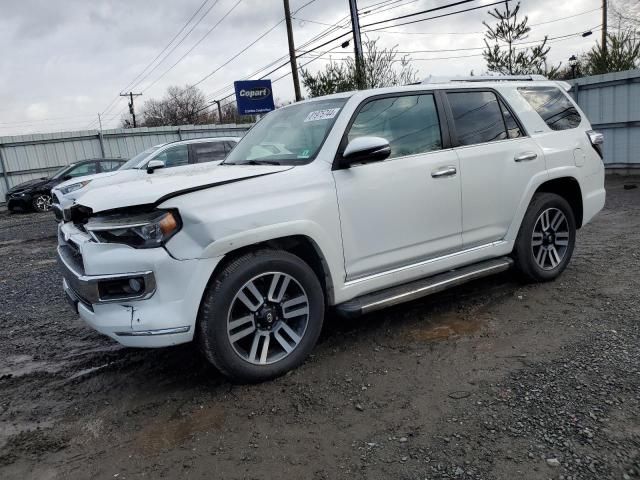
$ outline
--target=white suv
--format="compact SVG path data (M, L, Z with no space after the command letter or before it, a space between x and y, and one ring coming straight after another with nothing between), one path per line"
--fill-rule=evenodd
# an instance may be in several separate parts
M221 165L204 175L178 174L167 177L152 173L123 185L91 188L64 212L59 228L59 253L67 296L85 322L126 346L161 347L196 340L208 359L225 374L241 381L258 381L277 376L302 363L317 341L327 306L349 315L364 313L409 300L515 266L526 280L540 282L554 279L566 268L574 247L577 229L588 223L605 202L602 135L592 130L586 117L557 82L496 79L483 82L459 81L343 93L301 102L273 111L252 128Z

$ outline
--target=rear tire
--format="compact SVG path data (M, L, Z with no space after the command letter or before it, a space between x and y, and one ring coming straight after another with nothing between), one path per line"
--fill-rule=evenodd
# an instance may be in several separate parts
M212 280L205 293L198 319L198 340L200 348L208 360L223 374L233 380L244 383L260 382L279 376L302 364L315 345L320 334L324 316L324 294L319 281L312 269L300 258L287 252L278 250L260 250L243 255L230 263Z
M533 197L522 222L515 244L513 255L516 267L525 280L533 282L542 282L554 280L563 272L570 260L575 245L576 231L575 219L572 208L564 198L556 194L550 193L537 193Z

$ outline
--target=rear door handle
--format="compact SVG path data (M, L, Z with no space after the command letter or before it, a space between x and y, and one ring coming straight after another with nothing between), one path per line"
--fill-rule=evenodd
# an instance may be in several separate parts
M445 166L432 171L430 175L434 178L438 178L447 177L455 175L457 171L456 167L452 166Z
M530 161L534 160L537 158L537 154L533 152L524 152L519 154L514 157L515 162L519 162Z

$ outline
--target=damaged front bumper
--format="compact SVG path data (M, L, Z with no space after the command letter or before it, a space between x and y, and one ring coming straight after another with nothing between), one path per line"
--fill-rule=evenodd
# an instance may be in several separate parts
M58 257L63 279L63 287L68 300L83 320L99 332L109 336L124 345L134 347L161 347L192 341L201 298L219 258L176 260L163 248L137 249L121 244L97 243L87 234L70 223L63 223L59 225L58 246Z

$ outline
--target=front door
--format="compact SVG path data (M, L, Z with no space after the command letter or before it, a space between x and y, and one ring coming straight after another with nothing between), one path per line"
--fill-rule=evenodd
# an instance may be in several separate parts
M361 104L341 146L358 137L371 136L386 138L391 146L391 156L385 161L357 165L334 171L339 207L347 281L392 269L459 250L461 246L461 206L459 164L458 157L452 149L443 149L443 137L434 95L430 93L376 97Z

